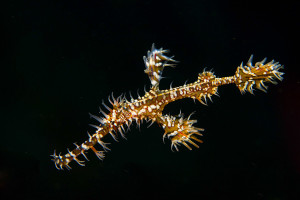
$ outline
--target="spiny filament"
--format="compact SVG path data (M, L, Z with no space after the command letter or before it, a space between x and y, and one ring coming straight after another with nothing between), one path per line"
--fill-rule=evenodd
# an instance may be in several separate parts
M165 55L168 51L161 48L156 50L154 44L152 48L144 58L146 68L144 72L148 75L152 86L149 92L145 91L145 95L136 99L130 97L130 101L126 99L125 94L115 98L112 93L108 100L112 106L109 106L102 102L103 107L108 111L100 110L101 116L90 114L90 117L97 121L97 125L90 125L96 129L93 135L88 134L88 139L80 145L75 144L75 148L64 155L58 154L54 151L53 160L57 169L71 169L69 164L72 160L76 161L79 165L84 166L84 160L79 159L80 154L87 161L89 160L85 154L90 148L100 160L103 160L106 152L110 151L109 144L102 140L107 135L111 135L113 139L117 141L119 136L126 138L125 133L129 130L132 123L136 122L138 128L144 120L152 122L148 127L156 122L164 129L163 140L167 138L171 140L171 149L179 150L179 146L183 145L191 151L193 146L199 148L198 143L204 143L199 138L204 130L193 126L198 120L190 120L191 114L188 118L184 118L182 113L176 116L162 114L165 106L174 101L185 98L191 98L207 105L207 99L212 100L212 95L218 95L217 90L219 86L230 84L236 84L241 93L249 92L253 95L253 86L265 92L267 88L265 82L276 84L275 79L282 81L282 75L285 73L278 71L284 68L277 62L272 61L265 64L265 59L252 65L252 55L246 65L241 64L237 69L233 76L218 78L210 71L204 71L198 75L198 79L195 82L174 88L163 90L159 90L159 85L162 75L163 70L166 66L175 67L176 62L173 58ZM94 145L99 144L102 150L98 151Z
M204 131L204 129L191 126L198 121L196 120L190 120L190 116L186 119L183 118L183 115L179 114L177 117L168 115L161 117L161 122L165 132L163 136L163 140L167 137L172 140L171 141L171 150L173 147L178 151L179 151L178 147L181 143L182 144L190 150L192 150L192 148L187 144L189 143L197 148L199 148L199 147L194 141L201 143L203 143L203 141L197 138L196 135L202 136L202 134L198 132L200 131Z

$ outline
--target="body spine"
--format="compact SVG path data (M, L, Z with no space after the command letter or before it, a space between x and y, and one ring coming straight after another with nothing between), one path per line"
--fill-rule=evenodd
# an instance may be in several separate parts
M284 67L274 61L264 64L265 60L258 62L253 66L252 63L252 55L246 65L241 64L233 76L218 78L210 71L204 71L198 75L197 81L177 87L164 90L159 90L159 84L164 67L174 67L176 62L173 58L165 55L168 51L162 49L155 49L154 44L152 48L144 58L146 68L145 72L149 77L152 87L145 95L136 99L131 98L129 102L123 94L115 99L113 95L108 99L112 107L108 106L103 102L102 104L109 111L106 113L100 109L102 117L90 114L91 118L95 118L99 125L92 125L96 130L93 135L88 134L89 139L84 142L80 145L75 144L76 148L63 155L54 153L52 156L57 169L72 168L68 165L72 160L76 161L79 165L84 166L84 162L78 158L81 154L87 160L85 153L90 148L100 160L104 159L104 153L110 150L106 143L102 139L109 134L117 141L117 133L120 133L121 137L125 137L126 127L128 130L134 120L138 125L144 120L151 121L150 125L155 122L159 124L165 131L163 135L163 139L167 138L171 140L171 149L179 150L178 146L183 145L191 150L190 144L198 148L197 142L202 143L202 140L198 138L204 129L192 126L198 120L190 120L190 116L186 118L181 113L177 116L165 115L162 114L165 106L174 101L185 98L191 98L199 101L203 104L207 105L207 99L211 99L212 95L218 95L217 90L219 86L229 84L236 84L241 93L249 92L253 94L253 86L265 92L267 88L263 82L268 82L275 83L275 79L282 80L283 73L278 70ZM96 150L95 146L97 143L102 147L102 151Z

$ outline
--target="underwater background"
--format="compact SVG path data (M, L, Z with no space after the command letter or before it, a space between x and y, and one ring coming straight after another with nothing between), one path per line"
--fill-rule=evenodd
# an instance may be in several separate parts
M4 51L1 61L1 117L0 148L0 197L42 199L192 199L300 199L300 148L299 111L300 93L299 56L299 1L243 1L173 0L161 1L139 0L41 1L12 1L2 3L1 13L3 30L1 39ZM87 131L93 131L89 124L94 123L87 113L98 114L103 99L108 104L108 97L112 92L116 97L124 93L129 97L129 91L136 97L144 94L144 87L149 90L150 82L144 71L143 57L151 47L152 43L169 50L179 62L176 68L166 68L163 73L164 78L159 85L161 89L183 85L185 81L194 82L201 71L212 69L217 77L231 76L243 60L245 64L253 53L255 63L267 57L269 61L273 59L284 65L284 80L276 85L269 84L268 92L254 91L255 95L241 94L235 85L222 86L218 90L220 97L213 96L207 107L187 98L170 104L163 111L175 115L182 111L186 116L195 111L192 119L198 119L196 126L205 129L201 147L192 151L181 147L179 152L171 152L170 141L162 142L163 129L155 124L148 128L144 122L139 130L134 123L127 133L127 140L121 139L116 143L110 136L104 139L111 149L102 162L90 150L87 154L89 160L83 168L75 162L70 163L72 170L57 170L49 155L55 151L65 153L74 147L73 142L81 143L88 138Z

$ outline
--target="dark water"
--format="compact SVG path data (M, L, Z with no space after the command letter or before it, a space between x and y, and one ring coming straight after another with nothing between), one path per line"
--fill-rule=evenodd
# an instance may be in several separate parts
M299 191L300 167L299 95L298 52L297 45L299 22L299 3L286 1L277 3L272 1L145 1L94 1L8 1L2 7L3 30L2 43L5 51L1 60L1 115L2 128L0 142L0 196L37 199L112 199L116 198L141 199L277 199L300 199ZM142 125L140 132L134 125L127 134L128 138L117 143L108 137L112 151L106 154L106 159L102 162L90 151L87 156L90 160L83 168L71 162L72 171L57 171L49 156L54 150L65 153L73 147L72 142L81 142L87 139L86 130L92 132L88 112L96 114L103 98L107 103L107 98L113 91L116 96L131 91L136 98L136 91L143 95L144 85L148 90L150 84L147 76L143 73L144 65L142 58L151 47L152 43L170 50L172 55L180 62L176 68L164 70L160 87L165 90L173 80L173 86L195 81L204 68L213 70L218 77L233 75L238 65L254 54L254 61L260 61L265 57L276 60L286 66L283 82L269 87L268 94L257 90L254 96L249 94L241 95L235 85L219 87L220 97L213 97L214 102L204 106L191 100L181 100L167 106L165 113L178 114L180 110L187 115L196 110L193 118L198 120L196 126L204 128L204 144L192 151L182 148L178 154L170 151L170 142L162 143L163 130L155 124L148 129L146 124Z

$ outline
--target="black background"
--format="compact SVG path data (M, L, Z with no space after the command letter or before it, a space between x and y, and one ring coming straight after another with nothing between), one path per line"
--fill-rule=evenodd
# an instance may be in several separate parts
M299 4L291 1L226 1L190 0L180 1L96 0L84 1L75 0L71 1L7 1L1 8L3 28L2 45L4 52L1 65L1 101L0 176L0 196L37 199L177 199L299 199L300 156L299 103L299 75L295 69L299 68L299 50L298 46L299 28ZM165 113L178 114L180 110L187 115L196 111L192 118L198 120L197 126L205 129L202 146L191 151L182 147L180 152L171 152L169 140L163 145L162 138L163 130L155 124L149 128L143 123L140 131L133 125L127 135L127 140L121 139L118 143L107 137L111 150L102 163L89 151L87 155L90 160L84 168L71 162L72 170L57 171L49 156L55 150L66 153L68 148L73 148L72 142L82 142L88 138L86 131L92 131L88 124L95 122L87 116L89 112L96 114L103 98L107 104L107 97L113 92L116 96L131 91L137 98L136 91L142 96L145 87L149 89L149 78L143 73L144 65L142 58L151 47L152 43L170 50L172 55L180 62L176 68L166 69L162 75L166 78L161 81L160 88L167 89L172 81L172 87L195 81L204 68L213 70L218 77L233 75L238 65L254 54L254 61L260 61L265 57L278 61L285 66L283 82L269 87L268 94L257 90L254 95L248 94L242 95L233 84L219 88L220 97L214 96L208 107L187 98L166 106Z

